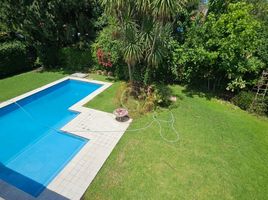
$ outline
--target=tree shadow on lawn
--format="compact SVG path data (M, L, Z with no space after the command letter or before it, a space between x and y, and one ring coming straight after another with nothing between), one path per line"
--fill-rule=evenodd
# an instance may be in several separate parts
M234 94L230 93L232 92L220 90L216 91L210 91L201 87L193 85L186 85L182 91L182 93L186 95L188 97L194 98L196 96L203 98L207 98L205 99L210 100L213 98L216 98L225 100L229 101L233 96Z
M77 72L79 70L73 70L61 68L37 68L35 71L39 73L52 72L56 72L54 73L58 72L62 73L64 75L69 75Z
M93 75L93 79L97 79L98 81L98 77L96 76L102 77L99 79L103 79L103 81L112 82L120 81L118 79L112 76L108 76L102 75L89 71L88 69L86 70L81 69L80 71L79 69L77 70L67 69L61 68L47 69L45 68L39 71L38 72L38 73L51 72L59 72L63 74L64 75L69 75L79 72L89 74L89 77L87 78L91 78L91 75Z

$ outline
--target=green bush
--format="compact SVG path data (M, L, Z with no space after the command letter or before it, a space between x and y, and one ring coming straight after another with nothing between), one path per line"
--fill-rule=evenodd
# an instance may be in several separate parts
M241 91L241 92L236 95L236 96L232 98L232 102L239 107L244 110L249 110L255 96L256 95L252 92L245 91Z
M9 33L7 32L0 31L0 41L1 43L11 41L12 39Z
M240 1L234 4L229 4L225 14L217 16L210 12L204 23L199 17L193 22L191 27L187 31L184 45L171 44L173 48L172 59L172 70L178 79L185 80L188 82L193 83L197 81L201 83L207 84L207 88L212 90L224 88L233 92L241 90L247 86L251 86L252 83L265 68L264 58L266 54L266 45L264 34L261 27L262 25L252 14L254 8L252 4L248 4L243 1Z
M46 44L48 45L38 45L37 48L38 57L40 61L40 64L47 68L54 68L60 65L60 59L59 57L60 51L58 47L54 45Z
M265 111L264 111L267 116L268 116L268 97L267 95L264 101L265 105Z
M122 54L121 50L122 48L122 44L116 38L118 37L117 32L115 27L111 25L105 28L101 31L96 39L96 40L92 45L92 56L95 69L98 69L112 71L117 78L122 79L126 79L128 75L127 67L122 58ZM111 57L112 67L105 67L99 64L98 62L97 53L98 49L102 50L106 53L110 53Z
M77 48L66 47L61 49L59 55L60 59L60 63L61 67L62 67L69 70L80 70L86 68L91 67L92 61L92 57L91 50L89 49L85 49L81 50Z
M163 84L156 84L158 85L153 85L154 94L155 96L155 100L156 104L162 107L167 107L171 105L171 102L170 97L172 96L172 92L170 88L167 85Z
M255 108L251 109L251 106L253 101L255 97L255 93L248 91L242 91L239 93L234 97L233 97L231 101L236 105L242 109L245 110L249 110L247 111L253 112L259 115L264 115L264 114L268 115L268 96L266 96L263 102L264 103L259 104L259 106L255 106Z
M26 45L22 42L18 41L11 41L13 42L9 42L1 43L0 48L0 77L3 77L8 75L13 74L31 69L33 65L34 60L29 58Z

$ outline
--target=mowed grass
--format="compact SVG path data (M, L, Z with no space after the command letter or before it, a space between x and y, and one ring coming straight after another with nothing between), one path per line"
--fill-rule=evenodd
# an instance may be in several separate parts
M110 80L106 77L99 75L94 74L90 74L89 77L89 79L93 79L106 82L111 82L114 84L111 86L103 92L98 95L97 98L95 98L91 101L84 106L99 110L112 113L114 109L116 109L118 103L117 100L118 90L121 84L121 82L119 81L114 81Z
M172 86L174 93L182 97L171 110L164 110L157 113L157 118L166 120L170 119L170 112L172 112L175 118L174 128L179 132L180 140L175 143L168 143L162 138L176 139L176 135L168 123L161 122L163 132L161 137L159 132L160 128L156 123L146 129L135 131L150 124L153 114L149 114L134 120L129 129L124 135L84 195L84 200L97 199L197 199L203 200L212 199L268 199L268 120L264 118L258 118L247 113L228 103L195 95L190 95L185 88L178 86ZM1 99L6 100L41 86L64 76L60 73L42 73L31 72L5 79L0 80ZM110 112L117 106L115 99L120 82L115 82L115 84L92 100L86 106ZM91 78L106 81L105 77L92 75Z
M42 86L61 78L64 77L64 74L60 72L45 72L39 73L41 72L30 71L32 72L29 72L3 79L0 79L0 102L4 101L17 96L25 93Z
M84 200L97 199L196 199L202 200L215 199L268 199L268 120L264 118L258 118L247 113L228 103L214 99L209 99L195 95L188 95L184 88L179 86L172 86L173 92L182 97L173 109L158 112L158 119L170 120L171 111L176 119L174 126L179 133L180 139L177 143L167 143L159 134L160 127L155 123L145 130L135 131L135 129L146 127L152 120L152 113L134 120L128 131L124 135L84 195ZM88 104L89 107L103 108L104 103L109 113L114 106L114 94L118 84L109 90L105 91ZM176 139L176 134L168 123L162 122L163 136L167 139Z

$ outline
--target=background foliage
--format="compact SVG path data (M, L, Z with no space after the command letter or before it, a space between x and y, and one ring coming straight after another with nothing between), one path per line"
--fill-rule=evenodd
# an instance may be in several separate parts
M86 43L94 39L96 30L100 28L99 26L95 26L95 22L100 15L101 11L97 1L89 0L55 0L51 1L33 0L26 1L22 0L3 0L1 11L1 18L7 27L9 31L19 33L23 36L28 43L35 46L41 61L46 67L54 67L60 65L59 52L61 48L70 45L81 42Z
M183 45L173 44L174 47L172 63L173 61L173 70L179 80L190 82L194 82L202 80L206 81L208 89L225 88L232 91L244 88L253 84L255 79L259 77L260 74L266 65L264 57L260 55L260 46L264 42L262 37L259 37L262 35L261 22L254 18L251 14L254 6L241 2L243 3L229 4L226 13L222 14L218 16L213 13L209 14L204 24L200 19L195 20L187 33L187 37Z
M87 48L88 49L81 49L73 47L65 47L61 49L59 53L60 66L64 69L76 71L87 69L91 67L92 61L92 57L91 50Z
M12 41L9 41L1 43L0 48L0 78L8 75L21 72L26 71L33 68L33 64L35 59L35 55L28 49L24 42L16 40Z
M198 86L217 93L221 95L228 90L230 96L238 95L237 99L248 99L243 91L247 92L252 90L263 70L267 68L268 58L268 0L216 0L210 1L188 0L135 0L103 0L99 1L91 0L56 0L52 1L30 0L2 0L0 10L0 30L1 60L0 67L1 76L5 76L25 70L32 69L36 58L35 66L42 66L48 68L62 68L66 70L79 71L92 69L112 72L116 78L130 81L142 87L170 83L178 83ZM102 49L105 54L111 55L112 67L106 67L99 64L97 56L98 49Z

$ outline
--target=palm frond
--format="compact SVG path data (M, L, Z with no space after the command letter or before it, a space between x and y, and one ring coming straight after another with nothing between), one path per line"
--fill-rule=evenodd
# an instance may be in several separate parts
M142 57L142 50L140 44L136 43L137 44L133 43L130 43L125 46L125 47L123 51L124 51L124 59L126 63L128 63L132 66L133 66L138 62L139 62Z
M152 10L152 4L153 0L136 0L136 2L137 10L141 12L150 13Z
M156 0L154 1L153 2L153 12L155 16L159 19L163 21L174 17L178 11L182 9L183 5L184 7L185 5L188 0Z

